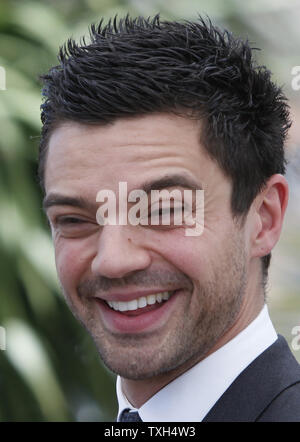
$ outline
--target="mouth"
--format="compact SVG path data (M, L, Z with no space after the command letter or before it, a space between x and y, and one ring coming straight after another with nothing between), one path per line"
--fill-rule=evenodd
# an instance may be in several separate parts
M124 301L116 300L107 300L96 298L101 320L106 329L113 333L134 334L154 330L164 325L170 316L176 299L182 291L181 289L157 292L141 296L136 295L135 299L131 299Z
M146 296L142 296L132 300L128 301L105 301L110 308L114 310L130 316L135 315L142 314L152 310L160 307L160 304L163 304L170 299L170 297L174 294L176 290L166 291L150 294Z

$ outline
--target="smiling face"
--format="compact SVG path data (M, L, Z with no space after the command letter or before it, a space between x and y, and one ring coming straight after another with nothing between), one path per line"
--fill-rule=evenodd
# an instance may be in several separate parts
M45 178L47 215L50 221L55 249L57 271L65 297L72 311L91 334L106 365L113 371L128 379L148 379L167 372L172 377L190 366L233 336L251 320L251 312L257 309L259 274L254 274L250 262L247 223L241 228L234 222L230 208L231 182L208 156L199 143L200 133L199 122L167 114L154 114L148 116L120 120L109 126L86 126L71 122L55 130L50 139ZM167 177L165 188L183 190L195 184L204 189L204 230L201 236L186 236L184 226L118 225L98 226L96 219L97 208L96 196L100 189L112 189L118 197L119 182L127 182L128 191L154 185Z

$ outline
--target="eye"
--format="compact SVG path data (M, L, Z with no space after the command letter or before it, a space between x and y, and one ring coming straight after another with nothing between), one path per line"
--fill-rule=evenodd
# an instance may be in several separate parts
M68 224L72 225L82 223L86 222L85 221L79 218L73 217L58 217L56 220L56 224L61 225L68 225Z
M85 236L95 231L99 226L95 223L85 219L73 216L59 216L55 218L54 223L54 229L64 237L76 237Z
M174 226L182 224L182 216L184 209L184 204L175 201L173 205L169 206L169 204L162 202L162 206L160 207L156 204L150 208L149 213L149 221L150 225L165 225Z
M159 217L164 215L170 213L170 216L177 212L182 212L183 210L183 206L172 207L168 207L161 207L158 209L154 210L150 210L149 216Z

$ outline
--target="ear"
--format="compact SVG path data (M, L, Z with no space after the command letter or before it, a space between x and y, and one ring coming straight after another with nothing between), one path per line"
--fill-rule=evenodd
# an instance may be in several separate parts
M265 187L256 198L254 204L254 220L252 234L252 257L261 257L267 255L275 246L279 239L283 224L284 217L288 201L289 188L286 180L281 174L275 174L270 177Z

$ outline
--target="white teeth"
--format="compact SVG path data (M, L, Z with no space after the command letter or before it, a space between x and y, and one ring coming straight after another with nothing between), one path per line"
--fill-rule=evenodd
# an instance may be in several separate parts
M158 293L156 296L156 301L160 303L162 302L162 293Z
M162 299L164 300L168 300L170 295L169 296L169 292L162 292Z
M120 311L124 311L129 310L129 303L119 302L118 305L118 310Z
M147 304L152 305L156 303L156 296L154 295L148 295L147 298Z
M136 310L138 307L138 301L136 300L131 300L133 301L129 301L127 304L128 306L128 310Z
M146 297L142 297L138 299L138 308L142 308L146 306L147 304L147 299Z
M123 312L145 307L147 305L152 305L156 303L156 302L160 303L164 301L168 300L173 293L173 291L166 291L155 294L151 294L146 297L141 297L137 299L126 302L120 301L107 301L108 305L114 310Z

